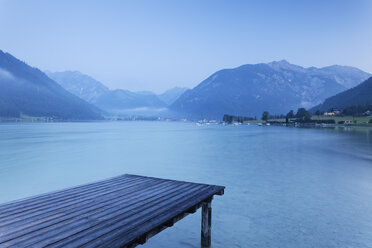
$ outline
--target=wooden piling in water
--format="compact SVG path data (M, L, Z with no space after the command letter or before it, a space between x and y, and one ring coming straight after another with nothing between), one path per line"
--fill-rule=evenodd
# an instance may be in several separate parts
M204 248L210 248L211 246L211 220L212 214L211 201L213 200L210 200L210 201L202 203L202 213L201 232L201 247Z

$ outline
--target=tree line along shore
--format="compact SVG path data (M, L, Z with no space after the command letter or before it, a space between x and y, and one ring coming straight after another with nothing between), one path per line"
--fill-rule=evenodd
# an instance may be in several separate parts
M223 122L228 124L239 123L263 123L283 125L297 125L304 126L327 125L367 126L372 126L372 105L366 105L364 106L354 106L348 107L342 110L332 109L326 112L322 112L317 110L313 113L303 108L299 108L296 113L292 110L285 115L270 115L269 111L264 111L260 119L256 117L238 116L225 114L223 117Z

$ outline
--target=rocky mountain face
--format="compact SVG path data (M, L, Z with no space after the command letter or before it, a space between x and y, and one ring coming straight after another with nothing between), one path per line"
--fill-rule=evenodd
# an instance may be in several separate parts
M73 94L81 98L90 103L95 103L100 96L106 94L111 90L104 85L90 76L83 74L78 71L74 71L54 72L46 71L45 73L52 79L60 84L64 88Z
M326 111L332 109L339 109L341 110L345 108L350 106L363 105L372 104L372 77L371 77L354 88L349 89L334 96L327 98L322 104L318 105L311 109L313 112L317 110Z
M79 120L94 119L102 119L101 111L97 108L76 96L70 93L38 69L34 68L19 60L11 55L0 50L0 116L12 118L19 117L23 115L37 117L51 117L59 119Z
M280 114L287 113L289 110L301 107L309 108L322 102L326 98L341 92L360 83L371 75L356 68L336 65L322 68L317 68L313 67L307 68L288 63L286 60L268 63L254 64L245 65L232 69L224 69L213 74L191 90L187 91L178 98L170 107L171 110L180 113L185 117L197 119L202 118L213 118L220 119L225 114L249 116L255 116L259 117L263 111L268 111L272 114Z

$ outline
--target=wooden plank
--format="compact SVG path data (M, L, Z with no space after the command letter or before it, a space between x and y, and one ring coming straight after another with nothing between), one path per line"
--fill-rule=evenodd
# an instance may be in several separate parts
M26 208L24 211L20 210L15 214L10 214L5 218L1 219L0 230L1 231L2 226L9 227L9 224L18 221L19 219L24 220L27 216L27 218L36 216L41 213L46 213L60 209L64 207L68 207L74 205L84 204L84 201L95 201L98 197L103 197L109 194L122 191L122 190L130 187L137 186L141 188L144 182L140 181L134 181L136 182L131 181L130 185L126 184L112 185L108 188L105 188L102 190L94 192L85 196L77 195L73 198L69 199L64 198L55 202L54 200L49 203L41 204L35 204L35 207L32 207L32 209ZM154 183L157 181L153 181Z
M170 200L180 198L187 196L187 192L179 192L169 197L163 198L155 202L149 202L149 204L136 206L133 210L127 211L126 209L120 210L117 212L113 212L100 218L98 223L94 226L90 223L78 228L86 228L83 230L79 230L79 231L69 235L69 237L54 244L50 244L50 247L62 247L69 246L76 247L84 244L92 240L100 237L104 235L109 235L113 233L119 228L126 228L130 227L135 224L141 224L142 218L146 215L150 216L151 213L164 207L169 205ZM192 192L200 191L200 186L193 186Z
M40 240L47 239L51 242L50 235L52 234L54 235L53 239L60 240L63 236L67 236L85 229L82 228L93 227L92 222L89 218L92 213L90 208L87 213L78 212L71 218L67 219L67 223L62 218L63 222L52 223L48 223L48 227L51 227L51 230L40 229L30 233L27 238L34 238L32 241L27 242L31 244ZM108 213L122 211L132 211L141 204L141 200L136 204L132 204L131 202L123 203L122 201L115 205L110 206L109 211L105 211L106 209L99 208L97 215L93 216L96 218L99 218L108 214ZM152 197L166 197L169 193L169 189L165 190L153 195ZM187 185L180 185L180 188L175 188L174 191L180 190L184 189L182 187ZM148 200L145 197L142 201ZM58 232L59 236L55 236ZM56 220L61 222L61 219ZM93 212L94 215L97 211ZM53 230L53 233L49 232ZM69 233L63 233L67 231ZM37 235L36 240L35 239Z
M114 178L108 179L93 183L86 184L69 188L46 193L17 200L6 203L4 203L0 204L0 209L1 213L10 208L10 207L17 206L19 207L20 203L32 203L33 200L36 200L40 202L44 199L51 200L49 199L57 198L62 195L64 196L68 195L68 193L75 191L88 189L91 188L95 188L103 186L101 185L106 185L114 182L128 180L128 179L127 175L122 175Z
M34 204L38 206L31 211L27 208L25 211L14 214L9 214L9 218L16 221L16 217L20 216L25 217L29 217L36 216L41 213L45 213L49 211L59 209L63 207L67 207L82 204L84 204L101 199L103 199L108 196L125 190L134 187L140 188L143 187L144 183L148 183L149 182L138 181L132 181L128 184L114 185L108 188L106 188L102 191L97 191L89 195L89 197L86 197L78 195L76 198L70 199L64 199L60 201L49 203L45 203L44 205ZM0 226L8 223L5 222L7 218L3 218ZM155 184L158 183L154 180L150 181Z
M91 226L90 220L85 217L88 217L91 213L90 211L89 214L86 216L84 215L79 215L78 217L83 218L83 221L87 222L88 225L86 226ZM82 223L76 221L80 218L76 218L76 217L74 218L73 219L74 223L80 228L82 228L83 227ZM121 208L122 209L125 209L122 211L127 211L129 210L124 208L129 205L130 206L133 208L136 206L131 206L131 202L128 202L126 205L122 205ZM102 211L98 214L100 215L94 216L97 218L106 214L107 213ZM119 209L110 209L108 213L112 212L116 212L121 209ZM168 190L163 193L166 195L168 191L169 193L169 189L166 189ZM39 236L38 234L38 238L39 238L43 237L41 235ZM68 228L69 231L71 231L71 228ZM45 234L48 235L50 235L50 233ZM54 227L57 227L55 224ZM137 203L136 207L138 205ZM78 213L80 214L80 212ZM80 231L79 229L78 231ZM77 225L78 224L80 225Z
M114 178L41 195L0 205L0 247L23 247L27 246L34 247L94 247L101 246L110 247L133 246L145 242L152 236L170 226L190 213L194 213L203 204L217 194L223 194L224 187L132 175L124 175Z
M169 219L182 213L183 211L181 207L189 207L193 206L196 202L205 201L205 194L198 194L200 195L195 195L180 202L174 203L167 206L165 211L161 211L160 215L154 214L150 214L144 218L145 221L140 223L136 228L131 230L131 232L126 235L117 235L118 241L110 242L108 247L118 247L123 246L130 245L140 233L145 233L151 230L154 226L158 226L163 224ZM93 245L88 245L83 247L95 247L95 244L101 244L103 241L103 239L96 240L97 243L93 243ZM211 193L214 191L209 190L205 190L207 191L202 193ZM106 246L106 243L101 245Z
M109 189L122 184L123 181L129 182L142 181L139 179L130 179L130 181L126 178L121 178L122 181L116 182L111 182L107 186L103 187L101 185L88 188L81 191L71 189L71 192L66 193L62 192L51 193L47 195L43 195L43 196L39 201L39 198L33 198L25 200L22 200L11 205L7 206L5 210L0 210L0 221L3 222L3 217L8 217L12 214L20 213L24 213L27 211L37 209L41 206L46 206L63 201L67 201L71 199L79 199L79 197L87 196L91 196L95 197L97 192L105 192L105 190ZM15 206L12 205L15 204Z
M104 209L109 208L115 207L117 205L123 206L123 200L126 205L130 204L131 197L133 196L136 198L133 200L142 200L139 198L143 198L142 190L138 190L137 188L132 191L124 195L120 192L112 197L112 199L107 199L102 202L94 204L86 208L78 209L80 208L68 209L68 211L64 211L62 216L57 216L58 213L55 213L51 216L55 218L53 219L46 218L41 220L45 222L30 222L31 225L27 225L27 223L21 223L17 227L10 226L12 230L8 230L9 233L3 232L4 238L10 239L14 239L14 234L15 235L24 235L31 232L34 232L43 228L52 227L50 228L55 229L59 227L59 225L65 225L68 220L72 221L76 223L79 219L87 217L93 214L98 211L102 214ZM162 192L167 192L169 189L165 188L161 183L159 183L151 188L157 193ZM40 235L40 233L32 233L36 234ZM161 190L161 187L166 189ZM13 236L8 234L10 233L13 234ZM1 244L1 238L0 241Z

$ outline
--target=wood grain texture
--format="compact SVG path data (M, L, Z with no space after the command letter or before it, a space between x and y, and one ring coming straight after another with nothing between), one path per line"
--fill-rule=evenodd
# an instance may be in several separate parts
M225 187L219 186L202 184L140 176L126 174L121 176L101 181L41 195L0 205L0 247L132 247L145 242L152 236L170 226L190 213L194 213L202 204L211 200L214 195L222 195Z

